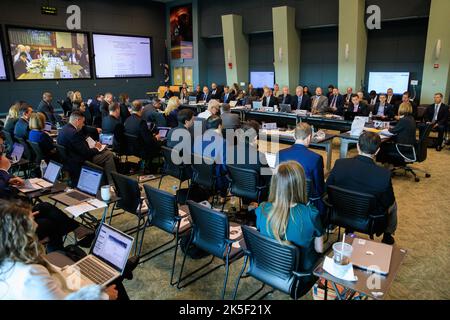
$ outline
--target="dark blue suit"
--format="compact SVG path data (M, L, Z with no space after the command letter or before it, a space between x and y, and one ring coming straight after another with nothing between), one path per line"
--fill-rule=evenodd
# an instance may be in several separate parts
M303 145L299 144L295 144L289 148L279 151L279 163L291 160L296 161L301 164L304 169L305 173L307 179L310 179L313 184L311 191L313 197L317 197L321 196L324 192L324 173L323 160L322 156L310 150ZM325 207L321 201L316 203L315 203L322 215L325 213Z
M20 118L16 124L14 130L14 137L17 138L22 138L26 140L28 139L30 129L29 128L29 122L26 120L22 118Z
M310 111L311 109L311 101L310 97L303 95L301 97L300 108L298 108L300 99L299 98L297 95L295 95L291 97L291 109L294 110L298 110L296 109L302 110L306 110Z
M338 94L336 97L336 99L334 95L330 95L329 98L329 107L331 108L333 104L333 100L335 100L335 105L337 109L337 110L335 113L339 115L343 115L344 113L344 99L342 95Z

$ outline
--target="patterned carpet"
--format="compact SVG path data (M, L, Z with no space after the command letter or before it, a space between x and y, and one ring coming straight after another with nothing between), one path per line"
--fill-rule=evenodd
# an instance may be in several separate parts
M428 158L424 163L414 166L426 170L431 174L431 178L423 178L417 184L411 176L396 176L393 181L398 207L398 229L395 235L396 243L399 247L407 249L408 253L388 294L385 299L450 299L450 279L447 274L450 266L450 176L450 147L439 152L429 148ZM180 291L169 285L170 273L173 254L172 250L136 267L133 280L124 282L131 299L219 299L223 281L224 271L223 267ZM171 238L156 229L147 229L143 249L144 253ZM123 230L136 224L136 218L129 213L113 218L113 226ZM261 286L255 279L244 279L241 283L238 297L244 298ZM238 273L242 266L243 258L232 264L228 284L227 297L230 297ZM194 260L187 258L186 271L191 270L207 262L209 258ZM176 180L165 177L162 188L171 193L178 184ZM339 141L335 138L333 148L333 162L339 155ZM289 299L289 296L276 292L265 299ZM179 250L177 265L177 273L181 263L182 255ZM309 293L301 299L312 299L312 295ZM349 152L349 156L357 155L354 149ZM157 187L157 180L149 183ZM325 152L317 151L325 156Z

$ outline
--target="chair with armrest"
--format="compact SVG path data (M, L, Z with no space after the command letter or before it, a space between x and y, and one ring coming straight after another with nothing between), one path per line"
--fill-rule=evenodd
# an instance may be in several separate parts
M160 188L162 181L165 176L170 176L175 178L179 180L179 185L178 189L180 189L183 182L188 180L188 185L190 185L189 181L192 175L192 170L190 165L181 163L182 164L177 164L173 162L172 154L179 154L179 151L162 145L161 150L164 159L164 163L162 169L162 173L160 179L158 188Z
M40 146L39 147L39 143L35 142L32 142L28 140L27 141L31 148L34 153L35 157L35 162L36 164L40 164L41 162L41 160L45 159L45 157Z
M389 162L394 164L395 167L392 170L393 176L397 170L404 170L405 174L409 172L414 176L415 182L419 182L420 180L415 171L421 171L425 173L425 177L428 178L432 176L427 172L422 169L410 167L409 164L416 163L420 163L426 160L427 156L428 139L433 126L430 124L425 127L422 133L415 145L396 144L396 153L388 156L391 157Z
M5 144L6 142L7 152L8 154L12 152L14 143L14 140L10 132L6 131L7 130L2 130L3 133L5 137Z
M327 187L328 201L330 207L327 225L335 225L339 227L338 239L340 239L340 228L343 227L343 228L369 235L372 240L374 234L381 234L384 232L387 222L387 212L383 214L374 214L377 205L375 196L370 194L353 191L335 186L331 185Z
M263 285L255 292L245 299L248 300L262 291L266 284L274 289L264 294L260 299L277 290L289 295L295 300L307 293L314 284L315 277L309 272L300 272L298 268L300 260L300 249L292 245L283 244L274 239L265 236L255 229L248 226L242 226L243 236L245 241L244 258L244 263L237 279L233 295L233 300L236 299L239 284L241 279L249 276L263 283ZM249 265L245 275L244 274L247 264Z
M183 272L186 259L187 251L185 251L177 285L178 289L185 287L212 272L223 266L225 267L225 276L222 291L221 298L224 299L225 295L229 272L229 265L243 256L243 251L240 245L241 237L235 238L234 240L230 239L231 232L229 223L226 215L189 200L187 202L192 222L192 231L188 242L187 249L192 245L212 255L212 259L206 264L188 274L183 277ZM215 258L219 258L223 263L205 272L186 283L182 284L186 279L190 278L209 265L213 262Z
M167 192L152 187L146 184L144 187L145 193L148 199L149 207L147 223L147 227L151 227L153 226L171 235L172 235L171 239L146 253L140 255L141 260L140 263L143 263L172 249L174 249L174 254L173 258L170 282L171 285L176 285L173 281L176 259L180 237L180 236L191 230L191 225L188 214L181 211L179 211L176 196ZM171 247L166 247L175 242ZM142 237L144 239L145 228ZM145 259L144 257L151 255Z

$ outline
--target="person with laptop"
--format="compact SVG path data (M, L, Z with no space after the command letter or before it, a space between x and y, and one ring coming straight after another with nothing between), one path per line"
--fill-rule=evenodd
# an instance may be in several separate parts
M374 215L387 215L387 225L384 231L382 242L388 244L393 244L395 241L392 235L394 234L397 226L397 207L393 189L390 171L377 165L374 160L380 149L381 139L377 133L369 132L363 132L360 136L357 145L359 155L355 158L337 159L335 164L326 182L327 186L332 185L350 190L375 195L377 204Z
M289 93L289 88L286 86L284 86L282 90L282 94L278 96L278 100L280 104L286 104L291 105L292 103L292 97Z
M323 238L324 230L319 212L308 200L305 172L300 164L294 161L288 161L278 165L271 181L268 201L261 204L256 210L256 226L260 233L277 241L283 244L298 246L302 252L298 267L300 272L312 272L323 250ZM297 296L300 296L311 288L316 278L312 277L302 278Z
M264 93L262 99L262 105L263 107L267 107L274 108L276 104L277 106L278 104L278 99L273 96L272 91L270 88L266 87L264 89Z
M29 120L33 111L33 109L31 105L27 104L23 104L20 108L19 114L20 118L17 122L14 129L14 137L17 138L28 139L29 131L30 131L29 126Z
M292 99L291 106L292 110L305 110L310 111L311 109L311 101L310 97L304 94L304 88L301 86L297 86L296 90L296 94Z
M38 143L44 157L44 159L47 163L51 160L58 161L57 151L53 140L48 133L44 131L45 127L45 120L46 118L44 114L40 112L36 113L33 113L30 118L29 123L30 132L28 141Z
M77 184L82 166L85 161L90 161L102 167L106 173L109 184L113 185L113 181L110 172L117 172L114 160L114 156L111 151L104 149L101 152L103 146L98 142L96 142L94 147L90 148L85 136L83 135L82 131L85 119L82 113L78 111L73 111L69 119L69 123L64 126L60 131L57 138L57 143L65 147L68 155L67 165L73 185Z
M295 144L288 148L281 150L278 155L279 163L285 162L291 160L296 161L301 164L306 174L306 178L310 180L312 184L311 189L311 197L318 198L324 194L325 187L323 157L320 155L308 149L312 138L312 130L310 125L304 122L302 122L297 124L294 135L295 139ZM326 207L321 199L314 202L314 203L319 210L322 217L324 218L326 214Z
M218 100L212 99L208 102L208 107L205 111L198 114L197 117L198 118L203 119L207 119L211 116L214 115L218 115L220 112L220 103Z
M121 121L120 114L120 107L118 103L114 101L109 107L109 116L103 118L102 123L102 134L109 134L113 135L113 150L120 151L122 146L124 146L125 142L125 138L124 134L125 128Z
M0 239L7 239L0 244L0 299L9 300L56 300L69 299L74 300L81 299L86 300L109 299L114 300L118 298L118 293L114 285L103 288L99 285L86 286L76 291L69 289L66 282L61 276L44 258L44 252L36 234L36 221L30 206L20 202L0 200Z
M161 110L161 105L162 107L161 101L157 98L155 98L152 103L148 104L143 107L143 117L145 121L155 123L156 127L167 127L167 121L162 111Z

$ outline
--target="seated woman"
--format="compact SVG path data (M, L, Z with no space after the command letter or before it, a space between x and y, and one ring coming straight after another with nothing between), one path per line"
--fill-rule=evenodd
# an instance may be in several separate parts
M164 115L165 115L167 121L167 125L172 128L177 127L178 125L178 120L177 116L179 110L178 109L181 104L181 103L178 97L174 96L170 98L164 111Z
M45 125L45 115L39 112L37 113L33 113L30 118L29 123L30 130L29 137L29 141L32 142L38 143L44 157L44 159L47 163L51 160L55 160L58 161L57 156L57 152L56 147L52 138L48 134L48 133L44 131Z
M390 128L389 132L394 135L390 141L381 144L380 152L377 156L377 161L384 163L391 163L395 166L401 164L403 157L398 153L396 145L397 144L415 145L416 141L416 123L413 114L413 109L411 103L403 103L399 106L398 115L398 122L395 126ZM399 147L401 151L406 157L413 157L409 147L408 149Z
M294 161L280 163L277 169L277 173L272 176L268 202L261 204L256 210L257 223L256 224L258 230L264 235L275 239L281 243L296 245L301 248L300 264L297 271L304 272L312 272L323 250L323 235L324 231L319 212L314 206L308 203L308 197L306 187L306 180L304 170L298 162ZM299 286L299 290L309 290L310 287L306 288L313 281L313 277L307 279L303 278L305 286ZM300 296L305 292L297 292Z
M4 130L10 133L11 137L15 136L14 135L14 129L16 124L19 119L19 110L22 102L18 102L16 103L10 107L5 123L3 130Z
M49 300L72 299L117 299L117 291L114 285L103 290L100 286L88 286L74 292L68 288L64 279L43 259L44 251L38 240L36 233L36 228L31 207L23 203L9 200L0 200L0 239L4 239L0 244L0 299L11 300Z

